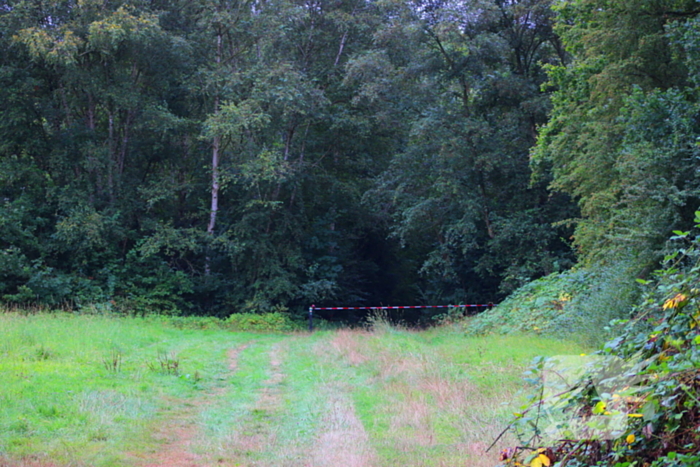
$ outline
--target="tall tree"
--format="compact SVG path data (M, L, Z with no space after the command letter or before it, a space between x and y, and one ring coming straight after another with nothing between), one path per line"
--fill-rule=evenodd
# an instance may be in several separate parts
M532 278L571 265L571 256L550 223L561 214L542 186L529 186L528 149L534 142L537 124L544 123L548 97L537 89L543 78L540 62L560 63L563 54L552 30L549 2L483 2L453 5L447 2L420 2L410 6L394 5L399 11L376 36L376 48L354 60L349 75L361 81L357 100L377 108L385 95L398 96L402 103L393 109L381 105L381 116L394 113L392 121L409 121L403 150L396 155L367 200L388 214L394 234L421 259L418 267L423 274L422 293L427 299L470 300L497 296L499 287L502 293Z
M55 2L19 2L2 9L3 42L18 55L3 57L5 63L17 71L24 69L34 83L30 94L35 99L29 131L11 137L13 144L2 149L4 162L21 156L45 181L29 204L39 214L41 228L31 233L38 237L35 247L22 252L32 263L24 268L28 281L18 299L27 300L41 298L57 301L86 294L84 299L103 297L92 293L110 293L109 277L116 274L116 260L130 247L139 209L139 183L151 173L166 136L178 120L164 103L177 75L178 56L173 52L173 38L162 30L155 15L148 10L114 3L107 5L102 2ZM11 115L21 107L15 104L4 108L5 115ZM150 54L153 49L162 51L156 58ZM44 141L41 146L32 141ZM21 60L31 64L28 68Z
M559 66L566 55L551 27L550 4L544 0L456 2L431 1L285 0L222 0L117 2L58 0L0 3L0 113L3 215L0 225L0 294L12 301L96 301L130 310L227 314L235 310L265 311L333 301L357 304L432 298L470 300L502 293L532 277L568 266L571 255L550 222L569 216L569 205L549 196L542 184L530 186L526 154L548 109L547 96L540 92L543 62Z
M575 237L581 255L589 261L608 261L618 253L635 256L634 262L643 264L653 257L670 230L691 225L693 209L685 205L698 195L688 188L689 177L679 168L687 166L690 147L678 140L663 151L652 150L640 141L650 137L657 143L689 122L679 119L673 91L666 95L666 90L683 89L688 85L688 76L682 53L675 52L667 32L669 26L698 14L698 2L681 0L654 0L635 2L586 0L573 2L563 2L557 6L557 30L574 58L570 65L549 67L549 84L555 87L552 116L540 135L532 162L543 171L552 170L552 189L573 195L579 202L582 216L577 221ZM639 125L645 120L649 126Z

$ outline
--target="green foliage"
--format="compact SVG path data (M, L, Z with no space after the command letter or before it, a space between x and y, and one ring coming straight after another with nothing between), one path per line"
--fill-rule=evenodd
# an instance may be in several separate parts
M570 313L558 323L560 329L566 332L578 333L588 344L598 346L613 336L615 331L609 327L610 321L618 319L625 319L629 317L630 309L638 302L641 292L639 284L635 279L637 264L632 261L620 259L607 265L590 268L589 278L582 292L572 300L569 309Z
M291 320L288 313L271 312L266 314L244 313L233 314L223 322L223 328L234 331L272 332L286 332L298 330L302 328L299 324Z
M132 251L127 258L127 261L122 270L118 272L119 283L117 284L115 303L118 310L131 315L145 315L151 313L160 313L170 315L176 315L190 311L191 305L184 298L194 291L194 282L191 277L183 271L173 267L160 258L156 257L138 257L136 251Z
M622 253L634 259L638 272L660 258L659 252L667 236L673 229L689 229L698 198L697 185L690 174L696 170L697 93L692 72L697 56L693 34L684 32L696 30L697 1L656 0L639 2L585 0L558 3L556 29L573 58L569 65L548 67L549 83L555 90L552 96L553 109L549 121L541 130L533 154L533 167L541 174L552 173L551 189L572 195L581 207L581 218L570 220L576 223L575 240L582 258L590 263L603 264Z
M664 268L656 272L654 281L643 281L647 291L630 318L613 322L619 334L596 353L600 363L583 367L583 371L561 389L544 400L540 391L514 424L524 437L525 446L539 447L543 429L534 418L547 420L545 410L568 414L589 433L607 417L609 421L619 415L625 423L616 424L607 437L593 436L556 440L555 444L541 448L550 461L572 466L587 465L613 466L643 464L658 466L695 465L700 436L695 428L700 414L700 402L697 397L700 352L700 237L692 237L689 232L678 232L674 241L684 243L673 253L665 257ZM533 369L533 383L543 384L541 376L548 362L541 359ZM509 466L526 454L509 452L505 456ZM700 211L695 220L700 223Z
M272 312L268 313L235 313L224 319L211 316L182 316L162 314L148 314L142 317L144 321L156 325L183 330L223 330L237 332L270 332L283 333L307 329L304 323L293 320L288 313L280 312ZM117 316L109 309L100 314L107 316ZM324 325L319 323L322 328Z
M505 300L493 308L464 321L464 329L467 334L482 334L491 333L506 334L528 332L541 333L549 335L564 335L577 333L578 329L571 325L576 312L573 304L585 291L592 278L592 274L584 270L571 270L561 273L555 273L531 282L515 291Z
M2 167L0 238L2 268L0 295L14 303L70 303L79 307L93 301L129 313L192 313L228 316L232 310L273 311L279 307L340 298L358 301L378 292L378 253L365 253L367 235L386 245L385 234L359 206L367 175L377 171L384 147L373 141L379 136L371 130L358 139L341 77L348 56L369 44L371 34L357 34L376 24L375 10L353 16L355 7L348 2L333 3L314 11L297 8L293 2L279 1L256 11L244 2L188 2L182 5L112 4L103 7L89 1L67 7L62 3L20 4L0 11L1 38L0 163ZM206 232L213 171L221 188L217 228ZM218 140L220 163L216 171L209 164L211 141ZM353 38L339 50L324 45L346 34ZM340 102L331 112L329 102Z
M577 339L590 345L600 345L611 337L610 320L627 318L631 307L636 303L640 295L639 283L634 280L630 263L621 260L604 267L590 268L578 267L562 273L556 273L534 281L518 289L492 310L488 310L463 321L462 325L467 333L485 334L490 333L505 334L527 332L552 336L566 336Z
M542 81L541 63L559 62L548 2L481 2L457 6L432 4L423 17L410 8L378 33L375 49L352 60L347 80L360 81L357 103L374 110L385 100L400 100L402 106L383 105L378 123L406 126L406 139L374 186L365 196L365 201L384 217L392 233L409 253L418 277L414 279L424 301L478 301L502 296L535 278L571 267L574 257L562 238L568 237L566 227L552 228L551 224L567 214L575 215L566 197L548 198L543 184L530 186L527 149L534 143L535 126L545 121L549 98L538 89Z
M573 257L566 243L567 227L550 228L553 221L573 215L565 197L549 198L543 185L528 187L527 149L534 141L536 125L545 122L549 99L537 88L544 78L539 62L560 62L563 55L553 32L549 0L508 3L490 1L462 5L371 2L360 8L356 2L322 0L317 9L286 0L265 3L196 0L179 4L20 3L0 10L0 175L2 179L0 215L0 295L4 301L82 306L92 302L128 313L206 314L223 317L234 311L270 312L280 307L299 310L313 303L373 304L387 302L493 300L531 279L570 267Z
M604 278L653 269L668 230L687 230L700 195L696 178L699 45L694 0L609 1L487 0L466 3L373 1L359 7L357 2L321 0L316 9L292 0L274 0L262 6L246 1L194 1L175 4L80 2L74 5L54 0L41 3L21 2L0 10L0 272L0 299L6 303L67 304L79 309L93 303L127 313L193 314L226 317L233 312L301 311L313 303L359 305L498 301L532 280L571 268L576 258L570 246L572 231L582 259L604 267L581 319L616 315L612 290ZM430 323L431 311L412 317ZM337 317L357 322L359 315Z

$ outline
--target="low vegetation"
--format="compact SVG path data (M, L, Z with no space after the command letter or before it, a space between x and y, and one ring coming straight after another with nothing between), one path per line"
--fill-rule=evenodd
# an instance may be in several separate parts
M111 2L4 2L0 8L0 308L0 337L0 467L255 465L491 465L503 446L501 461L510 466L676 467L700 464L700 373L700 241L687 231L698 225L700 138L700 11L697 0L330 1L326 0ZM501 302L495 309L468 319L430 307L402 317L416 326L441 325L419 333L398 327L377 314L364 328L331 330L332 325L360 326L366 316L346 310L325 314L313 336L304 332L306 307L478 303ZM605 389L600 375L612 361L630 384ZM577 370L558 368L568 359L547 359L555 353L588 354L579 347L602 349L579 359ZM522 407L511 407L520 389L531 398ZM526 384L518 374L536 354Z
M520 439L517 448L504 451L502 458L508 466L529 465L533 466L552 465L564 467L602 466L629 467L637 466L660 467L696 466L700 464L700 399L700 236L692 236L690 232L677 231L671 240L677 244L675 252L666 256L663 269L656 271L653 280L638 280L645 292L636 307L628 310L627 317L610 322L613 338L590 360L577 363L540 359L532 369L530 381L537 385L530 402L518 412L512 426ZM696 212L696 227L700 227L700 212Z
M536 355L576 354L582 351L578 345L542 337L519 335L470 338L452 327L414 333L375 319L373 328L305 333L256 333L234 332L179 319L110 317L102 315L0 313L0 371L4 376L0 392L0 464L14 466L74 466L299 465L493 465L506 442L486 453L487 446L509 422L521 372Z
M560 336L581 340L589 345L598 346L615 336L616 330L609 327L610 321L629 317L630 312L641 296L642 290L639 283L635 280L628 261L617 261L605 267L592 268L578 267L562 273L555 273L532 282L517 290L490 312L477 315L461 322L466 333L485 335L490 333L503 334L528 332L541 335Z

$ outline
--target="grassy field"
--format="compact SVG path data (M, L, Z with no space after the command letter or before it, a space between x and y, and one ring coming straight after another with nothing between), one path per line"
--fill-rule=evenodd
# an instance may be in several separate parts
M498 447L486 454L485 449L507 423L517 396L522 371L535 355L580 354L581 348L575 344L528 335L472 337L445 328L415 333L379 323L372 331L360 330L322 331L312 335L232 333L218 329L179 329L159 320L54 314L22 315L9 313L0 314L0 467L97 466L181 467L203 466L485 466L497 464Z

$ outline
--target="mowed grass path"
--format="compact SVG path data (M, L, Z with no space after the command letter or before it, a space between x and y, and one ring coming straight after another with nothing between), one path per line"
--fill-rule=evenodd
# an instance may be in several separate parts
M523 370L535 355L578 354L582 350L575 344L531 336L496 336L475 338L447 330L412 332L382 326L372 332L356 330L323 331L312 334L259 334L177 328L158 320L89 316L0 314L0 467L126 466L149 467L237 466L485 466L497 464L498 447L486 454L485 449L509 421Z

